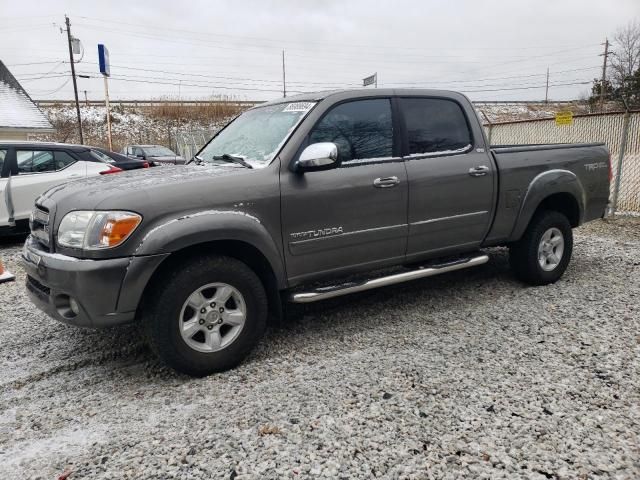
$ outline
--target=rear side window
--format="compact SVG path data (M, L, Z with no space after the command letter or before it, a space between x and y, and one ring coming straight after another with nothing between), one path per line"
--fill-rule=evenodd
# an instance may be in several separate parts
M76 161L76 160L67 153L62 151L34 150L17 150L16 155L17 165L19 173L41 173L54 172L65 168Z
M0 148L0 174L2 173L3 167L7 152L7 150L1 150Z
M464 114L459 104L451 100L423 98L402 98L400 101L406 125L410 155L453 152L465 150L472 146L471 134Z
M95 158L101 162L110 163L115 163L115 161L110 157L104 153L98 150L91 150L91 155Z
M344 163L359 159L370 159L391 157L393 148L393 129L390 99L371 99L369 100L359 100L341 104L330 110L316 125L309 136L310 144L322 142L334 142L338 148L339 159Z
M54 154L55 162L55 166L56 170L61 170L74 163L75 163L76 159L66 152L62 151L55 151Z

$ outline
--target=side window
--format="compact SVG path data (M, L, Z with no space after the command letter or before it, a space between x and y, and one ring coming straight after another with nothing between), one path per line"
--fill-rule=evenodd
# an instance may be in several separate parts
M0 150L0 174L2 173L3 167L7 152L7 150Z
M76 162L76 159L66 152L62 151L55 151L54 154L55 162L55 166L56 170L61 170L72 164Z
M144 154L141 148L137 147L134 147L133 150L133 155L138 156L143 156Z
M393 126L390 99L372 99L370 100L359 100L341 104L329 111L316 125L309 136L309 143L332 142L337 145L340 160L345 163L356 159L372 159L392 156L393 146Z
M98 150L91 150L91 155L99 161L102 162L111 163L115 163L115 161L110 157L104 153Z
M419 154L445 152L463 150L469 147L472 143L470 131L464 114L459 104L451 100L423 98L404 98L400 100L406 126L409 146L409 154Z
M52 172L56 170L53 152L49 151L16 150L16 156L18 173L41 173Z

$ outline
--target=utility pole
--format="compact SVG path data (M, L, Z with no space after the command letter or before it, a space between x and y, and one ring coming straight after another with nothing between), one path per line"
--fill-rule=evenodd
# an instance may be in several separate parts
M80 110L76 77L74 60L73 56L72 45L72 38L70 28L70 22L68 16L65 15L65 20L68 43L69 54L73 84L77 117L79 134L80 144L83 144L83 137L82 124Z
M286 97L286 82L285 63L285 52L286 51L282 50L282 65L283 85L283 97L287 98Z
M604 104L606 85L606 74L607 64L609 52L609 43L607 38L604 45L605 49L604 54L599 55L604 57L601 83L600 100L600 111L603 112L604 110Z
M546 78L546 82L545 99L545 103L548 103L548 99L549 81L549 67L547 67Z

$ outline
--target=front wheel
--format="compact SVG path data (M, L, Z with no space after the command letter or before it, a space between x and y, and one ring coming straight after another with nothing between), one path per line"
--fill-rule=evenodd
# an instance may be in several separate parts
M534 216L521 240L510 246L510 264L517 278L532 285L543 285L555 282L562 276L568 265L572 254L573 239L571 226L566 216L556 211L541 211Z
M145 302L142 314L145 334L152 349L163 361L176 370L194 376L203 376L235 367L246 357L264 333L267 315L267 297L260 279L247 265L234 258L219 256L205 256L192 259L177 265Z

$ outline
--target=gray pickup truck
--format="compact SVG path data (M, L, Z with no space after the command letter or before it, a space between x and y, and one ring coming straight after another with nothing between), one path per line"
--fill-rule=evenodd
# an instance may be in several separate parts
M153 169L69 183L50 189L37 200L30 222L31 234L22 250L29 295L37 306L57 320L76 326L99 327L139 321L151 347L169 366L196 377L233 367L244 359L263 334L269 315L278 318L290 303L305 303L484 264L489 257L478 249L508 245L514 274L525 283L540 285L556 281L566 269L572 253L572 228L604 215L609 196L610 164L608 149L602 144L489 146L473 106L465 96L450 91L376 89L309 94L277 100L246 111L221 130L186 166Z

